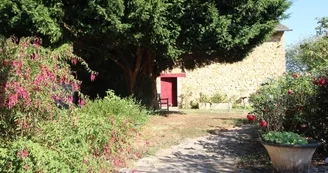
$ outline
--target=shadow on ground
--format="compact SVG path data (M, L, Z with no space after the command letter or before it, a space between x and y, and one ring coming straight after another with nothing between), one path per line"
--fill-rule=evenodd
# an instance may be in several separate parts
M250 153L258 149L257 132L253 126L245 125L240 128L232 130L220 129L209 131L210 136L190 140L166 150L161 151L154 156L144 158L138 161L137 166L137 172L145 172L149 173L154 172L180 173L199 172L214 173L221 172L219 173L242 172L248 172L247 168L243 169L237 169L237 165L240 161L240 158L247 156ZM268 172L269 170L262 168L252 168L250 172Z
M154 115L157 115L167 117L170 115L176 114L181 115L185 115L187 114L181 111L171 110L158 110L154 112Z

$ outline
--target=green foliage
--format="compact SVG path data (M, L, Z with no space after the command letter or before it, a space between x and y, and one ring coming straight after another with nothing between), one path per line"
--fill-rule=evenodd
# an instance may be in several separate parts
M316 29L318 33L316 37L310 38L305 39L299 43L293 45L287 49L286 53L287 65L287 69L292 72L307 71L311 71L316 73L324 69L328 66L328 37L327 33L328 23L326 17L319 19L318 24L320 24Z
M308 144L308 141L299 135L295 133L291 132L269 132L265 134L264 133L263 137L266 142L274 143L279 144L289 144L293 145L298 144Z
M210 97L206 95L202 94L200 95L199 102L208 103L224 103L228 101L227 96L219 93L218 93L214 94L214 95Z
M87 114L98 114L111 115L121 119L127 119L135 123L139 124L143 124L147 121L148 117L148 113L146 109L139 104L136 100L130 97L131 98L119 98L121 97L115 95L113 91L109 90L108 92L107 90L107 96L104 97L104 99L96 99L96 100L92 102L87 104L84 109L80 111Z
M225 95L219 94L221 93L217 93L215 94L210 98L212 103L222 103L227 102L227 96Z
M15 172L19 173L24 172L37 172L42 170L42 172L57 172L61 171L66 172L75 172L86 171L87 169L86 165L81 164L82 162L76 165L69 165L72 164L77 164L73 162L69 162L69 159L65 153L59 152L46 146L43 146L39 143L34 142L30 140L24 139L18 139L8 144L5 148L1 147L1 158L2 162L0 164L0 168L1 172ZM22 152L26 152L26 157L22 156Z
M19 40L15 37L9 37L11 38L0 40L0 111L4 114L0 122L0 129L2 137L9 138L15 138L18 134L19 136L32 134L39 121L51 119L55 117L59 114L59 110L60 102L68 107L73 108L72 97L74 91L79 91L80 83L72 74L68 61L81 62L91 72L84 60L72 53L72 47L68 44L64 44L56 49L47 49L40 46L42 40L35 37L20 38ZM65 89L64 85L71 85L70 89ZM85 97L80 93L81 100Z
M37 34L43 37L47 45L56 46L63 42L74 42L76 53L91 61L98 61L101 67L103 60L109 60L121 67L130 86L129 90L130 94L140 91L135 84L138 76L143 75L150 77L153 83L161 71L171 68L176 64L189 68L193 68L213 62L218 61L234 62L242 59L255 47L263 42L272 34L280 19L286 17L284 13L292 3L287 0L238 0L234 1L198 0L104 0L91 1L59 0L52 1L36 0L19 1L12 0L2 0L0 7L0 34L23 36ZM139 78L141 84L144 78ZM156 93L152 92L152 99Z
M254 114L258 120L262 119L267 122L266 128L260 129L267 132L270 131L292 131L296 132L300 127L301 124L305 121L304 117L307 116L303 111L312 105L307 104L309 100L315 92L315 87L316 87L313 83L312 76L309 74L295 74L287 74L277 79L271 79L259 89L256 93L252 94L250 98L251 106L254 110L249 114Z
M90 171L97 172L112 172L119 167L125 167L127 162L132 159L139 157L139 154L135 152L131 146L131 139L137 135L138 129L143 122L144 124L148 117L147 111L140 106L131 99L121 99L113 94L110 90L108 96L101 100L89 101L85 107L75 110L68 115L63 109L61 116L53 120L39 122L39 127L31 139L24 138L5 142L0 148L0 170L3 172L36 172L40 170L43 172L86 172ZM28 150L27 157L16 153L21 153ZM28 164L28 169L25 168Z
M328 93L326 81L328 77L327 71L328 61L328 37L327 33L328 23L327 17L322 18L318 19L317 35L315 38L306 40L292 47L287 50L287 66L289 70L294 71L310 71L313 75L314 91L306 104L307 105L303 111L303 117L304 121L303 128L302 132L306 135L323 142L326 151L328 147L327 143L328 139L327 116L328 111L327 108L328 101L326 97ZM303 68L292 68L301 66Z
M73 54L72 46L65 44L53 50L40 47L41 42L39 38L12 38L0 41L0 110L2 114L0 121L1 136L0 141L0 172L112 172L119 167L125 167L128 160L139 157L139 153L135 153L131 147L131 139L135 136L140 125L146 122L148 117L148 112L131 98L121 99L109 91L107 96L102 100L90 101L80 93L79 101L80 107L74 106L72 102L72 91L78 91L80 82L73 77L69 61L74 65L78 62L85 66L88 71L92 73L91 77L96 74L88 68L88 64L79 57ZM69 84L71 88L65 89Z
M325 148L327 152L328 147L327 142L328 144L328 106L327 108L328 102L328 87L327 83L328 75L328 70L326 69L316 76L318 77L313 80L317 82L318 82L320 78L323 84L319 85L316 86L316 91L312 97L307 104L309 105L308 109L304 110L304 114L306 114L305 118L306 126L305 135L310 136L315 139L319 141L322 141L325 147Z
M14 34L18 36L30 36L35 34L36 32L46 37L51 43L56 42L62 39L62 30L60 21L64 16L64 12L62 9L63 4L59 1L51 3L47 1L42 2L33 0L16 1L8 0L2 0L0 7L0 24L5 27L0 33L4 34L8 34L7 36ZM25 28L17 32L18 27Z
M201 94L199 100L199 102L203 102L206 103L210 102L210 100L208 96L203 94Z

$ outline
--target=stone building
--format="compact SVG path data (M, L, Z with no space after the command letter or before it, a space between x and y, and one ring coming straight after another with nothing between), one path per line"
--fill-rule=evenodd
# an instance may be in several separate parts
M168 72L163 72L157 79L157 90L160 94L162 98L169 98L170 106L190 107L193 103L198 102L201 95L211 96L218 94L226 96L230 102L246 98L257 90L261 83L265 82L268 78L282 75L286 70L285 56L284 39L284 31L290 31L290 29L285 26L280 24L276 28L274 33L268 41L257 47L245 58L242 61L230 64L231 63L216 63L200 68L189 70L174 69Z

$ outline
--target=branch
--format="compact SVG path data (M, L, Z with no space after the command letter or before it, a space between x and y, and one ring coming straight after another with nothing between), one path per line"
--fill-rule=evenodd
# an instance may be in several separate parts
M64 28L70 32L70 33L76 37L77 37L77 36L76 32L72 31L74 30L68 26L69 25L64 22L62 22Z
M134 73L138 72L140 70L141 62L143 54L143 49L139 47L138 46L137 50L136 65L135 66Z
M108 58L114 62L121 67L122 70L128 74L129 73L129 69L125 66L124 65L124 64L120 62L116 59L111 57L112 56L107 56L107 58Z

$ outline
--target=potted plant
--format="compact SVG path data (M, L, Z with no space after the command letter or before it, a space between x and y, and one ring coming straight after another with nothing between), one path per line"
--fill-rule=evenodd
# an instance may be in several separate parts
M305 173L309 172L309 167L314 153L317 147L320 146L320 142L310 140L301 133L306 124L306 116L304 110L311 106L307 103L315 91L315 88L312 82L312 76L308 74L298 75L300 74L292 74L290 75L285 75L275 80L271 80L267 83L261 86L257 92L251 95L250 100L253 111L247 115L248 120L254 122L258 121L260 141L264 146L268 152L275 170L282 173Z

